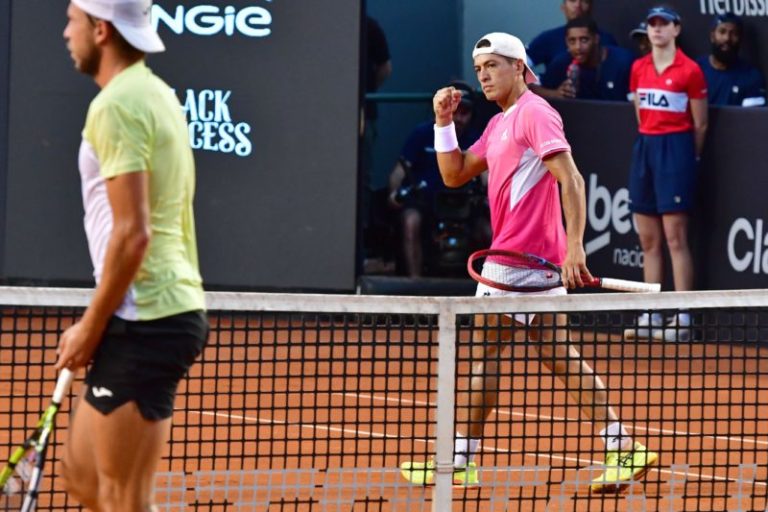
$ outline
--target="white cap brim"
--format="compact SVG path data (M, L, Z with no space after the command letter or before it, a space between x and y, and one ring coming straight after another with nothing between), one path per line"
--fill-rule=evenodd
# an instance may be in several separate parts
M165 46L158 34L151 25L145 26L136 26L119 22L112 22L115 27L122 36L135 48L146 53L157 53L165 51Z
M539 84L540 82L538 77L536 74L526 62L525 64L526 69L526 73L525 80L526 84Z

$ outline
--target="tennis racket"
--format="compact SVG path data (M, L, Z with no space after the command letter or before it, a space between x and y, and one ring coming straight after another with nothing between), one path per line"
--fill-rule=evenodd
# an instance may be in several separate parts
M506 291L525 292L543 291L563 286L561 271L559 266L533 254L502 250L487 249L475 252L469 258L467 265L468 272L475 281L493 288ZM590 281L585 279L584 286L631 292L659 292L662 286L657 283L649 283L610 278L594 278Z
M55 419L63 399L69 389L74 378L74 372L64 368L59 375L50 405L45 410L37 424L34 432L25 442L13 451L6 465L0 473L0 487L5 495L11 495L20 493L26 483L26 491L21 509L22 512L31 512L35 506L42 477L42 473L46 460L47 449L55 427Z

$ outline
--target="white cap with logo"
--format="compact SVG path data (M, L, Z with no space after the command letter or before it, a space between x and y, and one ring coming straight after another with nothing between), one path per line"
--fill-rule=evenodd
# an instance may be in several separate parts
M71 0L74 5L93 17L112 23L125 40L135 48L146 53L155 53L165 51L165 46L151 23L151 14L152 0Z
M526 51L524 45L520 39L508 33L494 32L485 35L476 42L472 54L473 59L479 55L488 54L495 54L510 58L518 59L522 61L526 68L526 83L534 83L538 82L538 78L529 65Z

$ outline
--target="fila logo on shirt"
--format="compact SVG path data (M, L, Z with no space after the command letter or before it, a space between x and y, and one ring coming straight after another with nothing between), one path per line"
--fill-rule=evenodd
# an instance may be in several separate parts
M167 10L156 3L152 7L152 20L155 28L162 24L176 34L189 33L200 36L214 36L222 33L227 36L234 36L238 35L255 38L266 37L271 34L272 15L267 8L259 6L249 6L240 8L230 5L226 6L212 5L196 5L189 7L180 4L173 10Z
M660 94L651 92L646 94L645 92L639 94L641 105L645 105L655 107L660 107L664 108L669 107L669 101L663 93Z
M505 129L501 137L501 141L505 141L508 140L508 131L509 130Z
M643 109L683 113L687 112L688 102L688 95L683 92L675 92L658 89L638 89L638 95L640 108Z

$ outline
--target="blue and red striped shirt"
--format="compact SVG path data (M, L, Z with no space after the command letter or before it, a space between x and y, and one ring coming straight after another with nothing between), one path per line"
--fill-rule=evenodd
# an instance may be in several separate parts
M639 100L639 115L640 119L639 132L646 135L655 135L690 131L694 128L690 105L690 99L707 99L707 85L703 72L697 63L685 55L682 50L677 49L673 63L660 74L656 70L651 53L637 60L632 67L630 82L630 91L636 95Z

